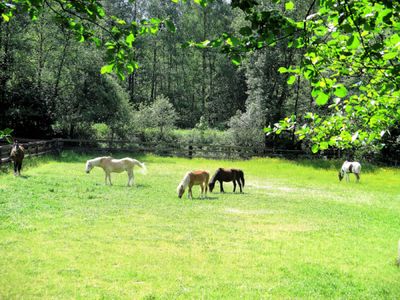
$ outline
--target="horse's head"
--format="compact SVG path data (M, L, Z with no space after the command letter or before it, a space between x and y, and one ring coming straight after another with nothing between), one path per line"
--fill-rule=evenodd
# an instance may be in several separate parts
M86 164L86 170L85 168L86 173L89 173L93 167L93 164L89 161L87 161Z
M341 169L338 174L339 181L341 181L343 179L344 175Z
M183 195L185 190L182 184L180 184L177 188L178 197L181 198L182 198L182 194Z
M15 140L12 146L12 150L14 151L18 151L20 147L19 142L16 140Z
M214 188L215 184L215 182L210 182L209 184L209 188L210 192L212 192Z

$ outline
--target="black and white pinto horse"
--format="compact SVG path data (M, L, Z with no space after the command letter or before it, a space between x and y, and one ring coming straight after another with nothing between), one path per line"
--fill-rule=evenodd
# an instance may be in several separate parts
M353 162L345 161L342 166L340 171L339 172L338 176L340 181L345 177L346 177L346 182L349 182L349 174L352 173L356 176L357 182L359 182L360 178L361 168L361 164L358 162Z

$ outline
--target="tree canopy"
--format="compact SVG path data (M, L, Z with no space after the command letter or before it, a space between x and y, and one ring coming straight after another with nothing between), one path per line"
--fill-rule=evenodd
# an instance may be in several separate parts
M299 59L284 59L279 70L289 85L298 90L303 86L310 86L310 105L307 113L300 113L296 107L293 114L271 124L265 124L267 134L291 131L301 140L309 140L312 144L312 151L317 152L331 147L342 148L371 146L379 147L382 141L398 124L400 117L399 93L400 75L400 5L397 1L383 0L337 0L281 1L232 0L230 6L239 11L243 20L234 31L223 27L215 37L200 36L187 38L185 45L199 48L209 52L215 48L229 56L234 65L239 65L248 59L250 53L256 53L269 48L285 45L288 58L298 55ZM81 43L87 41L106 50L106 64L101 67L101 74L115 72L122 81L137 70L139 59L132 50L139 46L139 36L153 35L163 31L176 32L178 15L175 19L171 14L152 17L146 16L140 20L136 18L119 16L106 8L103 2L94 0L77 1L14 0L0 2L0 11L3 24L8 22L17 14L28 14L32 20L36 20L44 9L53 12L55 22L70 30ZM210 0L194 0L204 11L216 1ZM290 91L280 90L280 96L287 96ZM171 0L171 5L179 6L181 1ZM205 99L205 84L202 84L203 94ZM206 61L203 54L203 68ZM204 79L206 74L200 74Z

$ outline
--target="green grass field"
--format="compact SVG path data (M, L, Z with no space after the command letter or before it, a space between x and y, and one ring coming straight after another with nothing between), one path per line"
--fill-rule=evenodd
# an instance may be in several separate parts
M140 160L146 162L149 172L145 175L135 171L135 187L127 188L127 174L112 174L114 186L105 186L103 170L96 168L89 175L84 172L85 160L92 157L66 153L59 159L37 159L23 170L23 177L15 177L10 173L0 175L0 299L66 299L194 299L327 298L358 299L375 298L396 299L400 298L400 270L395 264L400 233L400 173L399 169L364 167L360 184L356 184L352 175L350 184L337 180L337 163L322 161L289 161L274 159L256 159L245 161L192 160L149 156L136 156ZM246 185L243 194L232 194L232 183L225 183L226 194L219 194L219 187L205 200L198 199L200 188L194 187L194 200L177 199L176 188L186 171L194 169L207 169L212 172L219 166L241 168L245 171Z

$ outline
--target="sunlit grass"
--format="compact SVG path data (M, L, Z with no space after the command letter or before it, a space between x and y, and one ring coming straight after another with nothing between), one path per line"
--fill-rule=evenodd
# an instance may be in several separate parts
M148 167L148 174L135 173L135 187L127 188L127 174L112 174L113 186L105 186L103 171L95 168L90 175L84 173L84 163L89 157L66 153L59 159L40 159L23 170L23 177L16 178L10 174L0 174L0 299L17 298L148 299L253 298L398 298L400 294L400 271L395 265L400 228L400 173L396 169L368 167L363 170L360 184L339 182L337 178L338 163L332 162L287 161L276 159L256 159L245 161L225 161L137 156L140 161L145 161ZM226 194L213 193L205 200L199 200L199 187L194 189L194 200L180 199L176 196L176 187L186 171L193 169L207 169L212 172L218 167L235 167L244 169L246 182L244 194L232 194L232 184L225 183Z

